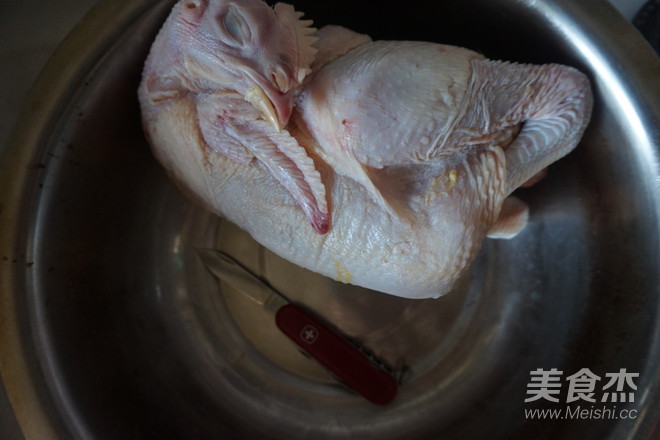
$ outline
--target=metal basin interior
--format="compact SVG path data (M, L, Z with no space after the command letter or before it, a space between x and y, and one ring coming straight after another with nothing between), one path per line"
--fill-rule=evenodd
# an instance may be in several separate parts
M3 382L25 435L34 438L126 439L311 438L581 439L650 438L658 417L659 349L659 231L658 150L660 108L657 58L636 32L604 2L486 0L417 1L412 8L393 1L379 1L378 16L366 3L302 1L291 2L318 25L341 24L380 39L426 40L466 46L495 59L535 63L557 62L575 66L591 76L596 98L593 119L581 144L570 156L552 166L546 179L518 194L531 205L531 222L521 235L510 241L487 240L469 275L455 292L436 300L405 300L323 278L281 260L234 227L183 196L152 157L142 133L136 94L143 59L171 3L126 0L101 2L66 41L43 74L26 107L12 144L1 160L0 250L2 283L0 310ZM277 333L270 316L208 275L195 253L200 246L226 250L295 300L300 301L397 368L402 385L395 401L386 407L374 406L346 389ZM638 373L635 401L616 405L638 411L634 419L525 420L525 409L566 407L546 401L524 403L532 369L560 369L568 375L586 367L600 376L623 369Z

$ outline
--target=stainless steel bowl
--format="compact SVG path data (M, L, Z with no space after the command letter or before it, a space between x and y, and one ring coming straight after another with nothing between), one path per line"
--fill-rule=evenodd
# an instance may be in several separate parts
M27 439L216 439L220 438L433 439L641 439L654 437L660 409L659 244L660 62L652 50L625 20L603 1L468 0L422 1L403 7L400 2L361 3L304 1L292 2L320 24L339 23L379 38L428 40L471 47L491 57L533 63L558 62L577 66L592 78L596 99L593 121L576 151L552 167L545 181L519 193L531 206L531 224L512 241L486 241L468 279L455 292L437 300L405 300L338 283L304 271L274 256L233 227L182 196L152 157L142 135L136 93L143 59L171 4L146 0L101 1L63 44L42 75L24 109L21 122L0 164L0 371L12 408ZM194 254L197 247L217 247L231 252L278 288L307 305L401 371L401 385L396 401L385 407L374 406L344 388L276 332L269 316L212 279ZM621 369L638 374L634 402L598 404L636 417L570 417L554 420L526 417L526 410L597 406L586 402L567 403L565 378L585 367L602 378ZM563 402L527 401L533 369L563 371Z

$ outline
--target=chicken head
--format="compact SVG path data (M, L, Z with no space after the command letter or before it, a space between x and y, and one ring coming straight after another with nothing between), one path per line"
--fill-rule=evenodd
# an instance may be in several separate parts
M314 53L311 21L301 20L302 14L296 12L292 6L278 2L273 9L259 0L185 0L176 4L152 50L146 66L140 94L142 100L151 104L145 112L147 117L157 118L160 111L175 102L189 98L196 101L198 121L205 143L214 151L246 164L255 159L273 175L292 195L306 214L315 230L321 233L328 231L328 214L324 187L312 161L301 146L284 129L292 113L294 92L309 72Z

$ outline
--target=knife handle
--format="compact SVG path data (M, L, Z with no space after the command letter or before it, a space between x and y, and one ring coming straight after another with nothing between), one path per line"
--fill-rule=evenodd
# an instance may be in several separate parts
M302 308L294 304L287 304L278 309L275 317L278 328L302 349L326 368L349 387L374 404L384 405L390 403L394 398L397 392L397 382L392 375L373 364L368 357L349 342L328 327L311 314Z

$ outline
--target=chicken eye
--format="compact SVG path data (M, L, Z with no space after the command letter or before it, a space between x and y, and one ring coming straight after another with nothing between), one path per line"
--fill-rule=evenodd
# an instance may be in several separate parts
M235 43L239 44L243 44L249 41L251 36L251 31L244 17L232 8L230 8L224 16L221 21L229 37L234 40Z

